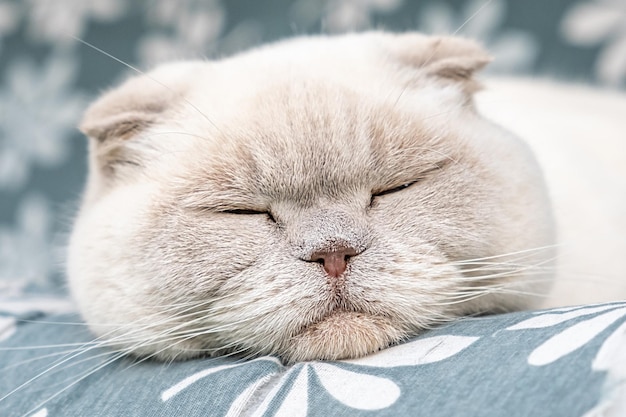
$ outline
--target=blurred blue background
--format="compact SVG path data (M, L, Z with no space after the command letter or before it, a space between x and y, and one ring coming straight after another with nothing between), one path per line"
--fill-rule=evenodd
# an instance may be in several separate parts
M489 68L491 72L536 75L621 89L626 86L626 0L531 0L521 1L491 0L425 1L395 0L203 0L172 1L168 0L0 0L0 296L16 295L26 290L63 291L63 249L84 181L86 142L75 127L88 103L100 92L132 72L125 65L77 40L83 40L136 67L146 70L163 61L188 58L216 58L262 43L295 35L315 33L335 33L372 28L394 30L418 30L429 33L456 34L480 39L497 59Z

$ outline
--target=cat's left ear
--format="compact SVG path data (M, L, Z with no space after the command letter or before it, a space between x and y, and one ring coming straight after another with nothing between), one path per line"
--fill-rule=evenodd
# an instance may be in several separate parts
M163 113L171 107L171 103L176 100L177 92L174 88L172 80L167 87L158 83L154 78L143 75L131 78L118 88L108 92L98 99L87 109L79 128L85 135L93 139L99 144L116 141L125 141L133 138L156 122Z
M427 77L441 82L454 83L462 87L465 92L472 93L480 88L480 84L474 79L474 74L488 64L493 59L478 42L460 37L446 36L428 36L420 34L410 33L397 35L391 48L392 52L403 64L416 70L420 77Z
M92 167L106 178L112 180L125 174L133 175L134 170L145 165L151 158L152 152L162 145L163 137L153 138L150 133L151 128L166 119L180 101L189 87L190 74L194 69L196 64L189 62L168 64L158 68L150 73L130 78L120 86L104 94L88 108L80 125L80 130L90 138L90 157Z

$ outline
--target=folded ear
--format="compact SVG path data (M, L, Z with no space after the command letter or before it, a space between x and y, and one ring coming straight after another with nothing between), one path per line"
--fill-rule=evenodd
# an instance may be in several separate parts
M142 158L141 146L150 139L142 136L152 126L165 118L166 114L174 109L187 90L185 74L189 71L189 63L168 65L148 74L131 78L120 86L106 93L93 103L87 110L80 125L80 130L91 139L91 163L106 175L111 175L119 171L122 166L141 166Z
M450 36L429 36L412 33L397 35L391 47L392 54L403 64L419 70L419 75L433 78L441 82L456 83L467 93L472 93L481 87L473 77L475 72L480 70L493 59L480 44L472 40Z
M183 62L164 65L152 72L131 78L120 86L106 93L93 103L87 110L80 126L80 130L89 137L101 142L113 139L128 139L134 136L158 120L159 116L169 110L187 90L188 75L196 63L190 62Z
M136 78L128 81L118 88L105 94L88 108L80 125L80 129L84 134L100 143L112 140L126 140L132 138L155 122L158 116L166 110L174 95L169 91L157 85L150 85L149 80L142 78Z

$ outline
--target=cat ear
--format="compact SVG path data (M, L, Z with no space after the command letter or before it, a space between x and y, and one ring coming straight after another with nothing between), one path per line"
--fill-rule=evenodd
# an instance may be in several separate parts
M79 127L82 132L91 139L90 150L92 163L106 174L118 172L122 166L140 166L145 158L143 149L154 148L156 145L149 135L144 135L153 125L166 118L166 114L173 109L187 90L186 82L190 64L186 63L166 65L151 73L131 78L120 86L104 94L88 108Z
M84 134L100 143L113 140L127 140L135 136L158 120L159 116L167 110L176 95L172 87L167 88L146 75L130 79L119 87L103 95L88 108L79 127Z
M474 74L488 64L493 59L478 42L460 37L446 36L427 36L419 34L402 34L397 36L392 49L394 55L404 64L418 71L420 75L435 79L442 82L456 83L467 93L472 93L480 88L479 83L473 78Z

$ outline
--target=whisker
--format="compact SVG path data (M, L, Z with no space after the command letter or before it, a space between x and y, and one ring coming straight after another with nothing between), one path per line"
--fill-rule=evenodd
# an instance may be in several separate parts
M0 351L10 351L29 350L46 349L59 348L77 346L84 346L85 344L91 342L79 342L75 343L58 344L46 345L42 345L24 346L4 347L0 347Z
M132 70L140 75L144 76L171 92L179 95L184 102L196 111L219 132L223 133L219 127L203 112L195 105L186 98L175 91L172 88L146 73L140 70L134 66L120 59L98 47L78 37L71 35L71 38L96 51L108 57Z
M40 408L50 401L58 396L67 390L93 374L116 361L125 355L123 352L122 354L118 354L111 359L96 367L88 371L83 375L73 382L67 386L40 403L23 415L26 416L32 413Z
M551 244L553 245L548 245L532 248L506 253L501 254L482 257L465 259L451 262L453 264L461 264L469 262L473 262L500 258L509 257L513 255L523 254L527 254L544 250L559 248L562 244ZM525 259L524 257L520 259Z
M464 21L450 36L455 36L472 20L485 8L493 1L491 0L487 0L481 7Z
M59 352L55 352L47 354L17 362L13 363L10 365L0 369L0 371L4 371L10 369L18 367L18 366L46 359L51 358L56 356L65 355L75 352L77 350L71 349L73 350L64 350ZM107 353L111 354L111 350L108 350ZM60 346L59 344L55 346Z
M487 0L478 10L471 15L451 34L448 36L454 36L457 34L472 20L486 7L493 1L491 0ZM423 62L420 66L420 68L424 68L430 63L437 53L441 43L437 43L434 47L432 53Z

